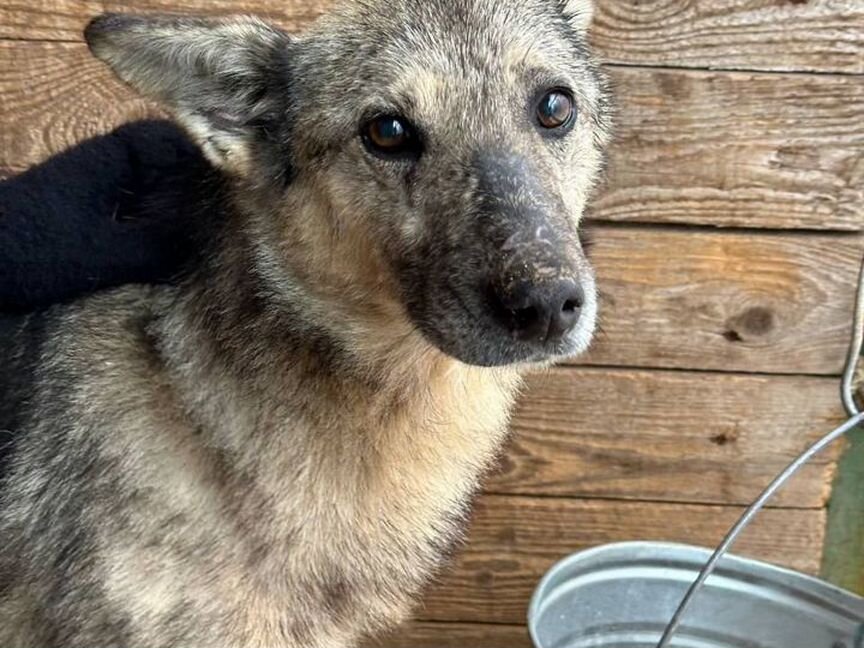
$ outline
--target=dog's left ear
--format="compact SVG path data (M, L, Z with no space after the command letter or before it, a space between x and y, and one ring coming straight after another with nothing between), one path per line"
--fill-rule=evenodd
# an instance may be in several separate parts
M108 64L119 77L141 93L161 101L189 133L213 164L233 173L244 174L248 172L253 145L270 131L271 120L277 119L286 98L289 74L286 70L290 37L285 33L254 18L235 18L210 21L195 18L159 17L106 14L93 20L85 30L85 37L92 52Z
M565 15L574 27L581 32L588 32L593 18L594 10L594 0L558 0L562 7Z

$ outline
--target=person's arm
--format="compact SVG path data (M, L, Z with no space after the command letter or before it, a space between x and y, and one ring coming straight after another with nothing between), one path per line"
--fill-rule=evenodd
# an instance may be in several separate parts
M21 174L0 183L0 312L21 313L72 300L90 293L128 283L159 283L170 281L194 252L193 233L195 195L212 169L178 128L165 120L128 124L105 136L89 140Z

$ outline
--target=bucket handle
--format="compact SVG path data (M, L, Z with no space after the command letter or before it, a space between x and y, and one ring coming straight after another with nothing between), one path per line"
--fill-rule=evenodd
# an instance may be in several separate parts
M860 270L851 342L841 385L841 397L845 409L850 417L845 423L828 434L807 450L782 472L747 510L717 548L685 595L658 643L656 648L668 648L694 598L717 567L718 563L766 504L805 464L834 442L864 423L864 415L855 398L854 389L854 381L864 348L864 262ZM856 637L855 648L864 648L864 624Z

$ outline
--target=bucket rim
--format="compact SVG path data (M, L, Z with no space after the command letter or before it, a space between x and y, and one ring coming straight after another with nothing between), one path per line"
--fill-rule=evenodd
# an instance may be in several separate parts
M599 545L575 552L556 562L545 574L533 592L529 606L527 618L530 637L535 646L541 646L538 634L538 622L545 601L555 589L563 575L582 564L589 565L593 562L597 570L602 569L604 563L616 558L630 559L634 564L654 560L674 560L680 563L692 563L694 579L703 565L713 553L713 549L682 543L651 541L628 541ZM758 574L765 579L781 585L812 589L819 596L845 608L852 614L861 615L864 621L864 598L813 576L766 562L729 553L721 560L720 569L742 570Z

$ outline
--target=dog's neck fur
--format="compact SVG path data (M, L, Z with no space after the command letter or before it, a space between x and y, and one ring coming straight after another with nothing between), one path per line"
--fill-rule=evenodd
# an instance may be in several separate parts
M301 287L285 290L273 284L246 232L257 225L254 217L232 214L207 261L178 289L164 315L152 331L178 398L231 487L229 494L247 549L268 554L256 567L260 588L257 594L281 607L300 582L315 583L317 574L337 573L336 580L353 582L351 595L367 619L352 618L350 624L367 630L407 613L405 578L419 589L459 539L478 483L504 443L510 410L521 379L518 370L471 368L436 351L404 320L381 321L387 312L379 306L340 324L341 338L303 317L307 300ZM250 628L262 623L251 611ZM372 574L381 577L375 583L361 582ZM334 313L345 311L332 303Z

